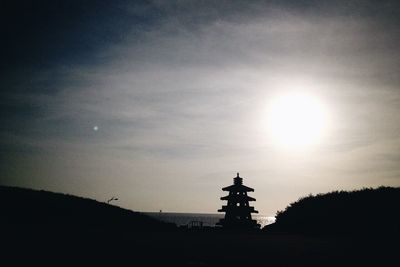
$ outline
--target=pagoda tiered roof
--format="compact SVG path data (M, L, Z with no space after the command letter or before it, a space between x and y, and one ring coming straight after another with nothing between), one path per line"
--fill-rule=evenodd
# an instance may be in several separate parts
M227 191L240 192L254 192L254 189L243 185L241 184L234 184L232 185L231 185L227 187L222 188L223 191Z
M221 210L220 208L218 211L219 212L227 212L234 211L236 213L248 212L253 213L258 213L258 211L253 208L255 207L245 206L237 206L223 205Z
M225 217L219 221L218 225L221 225L226 228L245 229L259 228L260 226L257 221L252 219L251 214L259 212L249 205L249 201L255 201L256 199L251 197L247 195L247 192L254 192L254 189L243 185L243 178L240 177L238 172L237 175L233 180L234 184L221 189L224 191L229 191L229 195L219 198L222 200L226 200L228 205L223 205L221 209L218 210L218 212L225 212Z
M233 195L229 195L219 198L222 200L234 200L238 202L239 201L256 201L256 199L246 195L242 195L232 194Z

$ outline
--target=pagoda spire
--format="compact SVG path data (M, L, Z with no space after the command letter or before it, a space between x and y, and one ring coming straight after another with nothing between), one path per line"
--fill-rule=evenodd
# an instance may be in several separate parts
M238 172L237 175L233 180L233 185L226 187L222 188L223 191L227 191L230 193L228 195L220 198L222 200L227 200L227 205L221 206L223 207L217 211L220 212L225 212L225 217L218 222L218 225L221 225L225 228L243 228L248 229L255 228L259 228L260 226L256 221L251 218L251 213L257 213L259 212L249 205L249 201L255 201L256 199L251 197L247 195L247 192L254 192L254 189L243 185L243 178L240 177Z

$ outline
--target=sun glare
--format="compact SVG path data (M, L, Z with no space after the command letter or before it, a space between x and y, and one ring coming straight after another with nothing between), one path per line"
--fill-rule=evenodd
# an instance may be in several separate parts
M274 140L274 142L289 148L295 148L308 146L316 144L320 142L325 130L326 124L326 112L324 107L315 97L304 94L290 94L286 95L282 95L271 101L268 112L268 130Z

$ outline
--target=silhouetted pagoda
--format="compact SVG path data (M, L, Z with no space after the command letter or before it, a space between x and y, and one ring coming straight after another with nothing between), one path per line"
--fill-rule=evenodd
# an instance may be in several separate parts
M239 173L237 173L237 177L234 178L234 184L227 187L222 188L223 191L229 191L229 195L219 198L222 200L227 200L227 205L222 206L222 209L219 209L218 212L225 212L225 217L218 222L218 225L221 225L225 228L240 228L244 229L259 228L260 226L256 221L251 218L251 213L259 213L253 207L249 206L249 201L256 201L256 199L251 197L247 195L247 192L254 192L254 189L243 185L243 178L239 177Z

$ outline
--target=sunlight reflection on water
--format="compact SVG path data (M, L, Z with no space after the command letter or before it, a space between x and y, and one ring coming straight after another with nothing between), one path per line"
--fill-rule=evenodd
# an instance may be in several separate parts
M221 214L212 214L190 213L179 213L157 212L146 212L145 214L158 219L165 222L174 223L179 226L186 225L193 221L202 221L204 226L213 226L225 215ZM253 215L252 218L254 219L263 227L274 222L276 218L272 216L258 215Z

